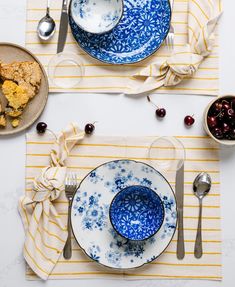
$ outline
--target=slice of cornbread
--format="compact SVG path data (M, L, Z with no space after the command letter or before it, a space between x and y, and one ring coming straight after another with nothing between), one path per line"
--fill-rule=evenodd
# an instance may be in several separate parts
M9 64L1 63L0 64L0 70L1 78L4 80L11 80L18 84L18 85L23 87L24 89L28 94L29 98L33 98L37 93L40 86L42 74L41 76L41 70L39 64L36 62L26 61L24 62L13 62Z
M12 117L17 117L22 114L23 110L28 102L29 101L29 97L27 92L22 87L18 85L14 82L9 80L5 80L2 86L2 92L8 101L7 107L6 110L6 114Z

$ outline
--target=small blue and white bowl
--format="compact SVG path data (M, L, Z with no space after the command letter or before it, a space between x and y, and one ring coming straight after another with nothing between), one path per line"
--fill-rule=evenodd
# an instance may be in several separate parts
M110 220L112 225L116 232L126 239L136 241L140 241L145 240L153 236L161 227L164 220L165 213L164 206L158 194L149 188L145 186L129 186L116 194L111 203L109 211Z
M119 22L122 16L123 12L123 0L72 0L70 7L71 11L71 15L73 19L80 28L85 31L95 34L102 34L111 31Z

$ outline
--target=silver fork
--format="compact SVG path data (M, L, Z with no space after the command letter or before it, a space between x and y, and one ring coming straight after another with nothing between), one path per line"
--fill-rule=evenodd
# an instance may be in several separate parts
M64 247L63 254L64 258L66 259L70 259L72 255L71 238L71 210L72 200L73 196L77 189L77 177L75 173L70 173L66 176L65 183L65 194L68 200L68 214L67 225L68 235L66 243Z
M170 28L167 36L165 41L167 46L170 52L171 51L172 51L174 47L174 28L171 22L170 27ZM174 0L169 0L171 8L171 12L172 13L173 13ZM171 18L172 16L172 14L171 14Z

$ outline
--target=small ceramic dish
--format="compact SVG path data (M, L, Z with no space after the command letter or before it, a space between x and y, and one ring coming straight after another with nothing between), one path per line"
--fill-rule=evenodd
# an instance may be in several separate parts
M233 95L226 95L217 98L210 102L206 108L204 112L204 128L207 134L218 143L225 146L235 146L235 114L230 116L231 117L224 115L223 117L223 113L224 111L222 105L224 104L222 103L232 105L231 101L233 100L235 106L235 96ZM232 132L234 133L234 138L233 138L227 139L223 137L224 138L220 138L219 139L221 131L225 136L226 134L224 130L226 129L224 128L230 128L230 132L227 133L228 137L229 138L229 133ZM215 123L211 123L212 126L215 125L214 127L209 127L208 121L212 116ZM218 111L214 110L215 108L216 110L215 104L219 105L218 106ZM235 107L231 106L231 108L234 113ZM215 128L216 128L220 129L216 131ZM221 105L221 112L219 109ZM218 132L217 137L216 136L216 132Z
M113 199L110 206L109 212L110 220L116 232L125 238L129 240L140 241L148 239L154 235L161 227L164 220L164 207L162 202L158 194L149 188L145 186L129 186L119 192Z
M71 13L72 17L77 25L83 30L95 34L102 34L112 30L119 22L122 16L123 12L123 0L72 0L71 5Z

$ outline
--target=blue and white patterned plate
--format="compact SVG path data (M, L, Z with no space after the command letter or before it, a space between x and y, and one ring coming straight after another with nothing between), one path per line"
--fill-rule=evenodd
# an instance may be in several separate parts
M124 0L124 7L123 16L118 25L111 31L100 35L96 35L86 32L79 28L71 16L71 4L69 11L69 20L73 36L80 46L89 54L93 57L101 61L113 64L129 64L141 61L151 55L160 47L168 33L170 27L171 15L171 10L169 0Z
M73 198L71 216L71 223L73 232L76 240L85 253L92 259L105 266L113 268L126 269L139 267L157 258L167 247L171 241L175 232L177 223L176 200L172 189L170 185L164 177L160 173L150 166L143 163L130 160L119 160L106 163L98 167L89 173L83 180ZM124 238L116 233L109 219L109 207L115 195L121 190L132 185L139 185L148 187L157 192L164 205L165 213L163 224L157 233L146 241L128 241Z

